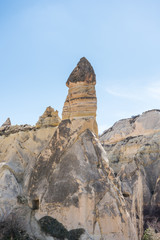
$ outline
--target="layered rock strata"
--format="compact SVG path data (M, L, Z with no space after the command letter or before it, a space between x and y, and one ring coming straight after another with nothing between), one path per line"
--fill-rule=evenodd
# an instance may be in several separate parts
M66 85L69 89L68 91L68 95L64 104L63 110L62 117L63 120L68 119L73 120L71 119L84 118L91 118L96 119L97 101L95 87L96 81L96 77L93 69L91 65L86 58L82 57L76 67L72 72L69 77L66 83ZM96 130L96 134L98 134L98 130ZM96 126L96 121L95 124Z
M61 120L59 116L58 115L58 111L55 111L50 105L49 108L48 106L42 116L40 116L40 117L37 123L36 122L36 127L38 128L43 127L54 126L52 127L58 126Z

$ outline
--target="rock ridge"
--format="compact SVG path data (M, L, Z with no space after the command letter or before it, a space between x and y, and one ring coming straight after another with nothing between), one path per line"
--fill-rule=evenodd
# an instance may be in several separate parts
M146 228L152 226L155 230L160 232L159 224L157 216L159 216L160 212L160 200L159 196L160 186L160 155L159 151L160 147L160 110L155 109L144 112L140 115L131 117L130 119L124 119L117 122L108 130L103 133L100 137L100 140L107 153L110 164L114 171L119 177L121 181L122 187L122 191L124 194L128 193L128 199L134 202L133 199L138 192L142 191L143 195L143 202L142 207L138 206L137 207L144 217L144 227ZM137 179L141 179L141 184L135 183L140 181ZM140 185L142 185L142 189L140 191ZM134 187L137 191L135 193ZM139 171L136 170L138 167ZM129 176L126 178L125 176Z

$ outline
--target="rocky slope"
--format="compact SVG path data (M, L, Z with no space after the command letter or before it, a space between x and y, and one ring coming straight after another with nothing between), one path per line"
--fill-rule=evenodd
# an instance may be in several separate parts
M150 225L154 222L154 227L157 232L160 232L159 226L160 206L160 150L159 152L160 144L160 110L152 110L143 113L142 115L132 117L132 118L121 120L113 125L113 127L104 132L100 138L100 140L107 153L108 158L111 166L119 177L122 183L122 192L126 194L126 198L132 199L134 195L133 189L133 183L132 183L135 178L136 169L140 169L140 173L142 178L143 186L143 206L145 226L146 227ZM126 172L125 168L130 168L130 172L126 178L124 178L124 172Z

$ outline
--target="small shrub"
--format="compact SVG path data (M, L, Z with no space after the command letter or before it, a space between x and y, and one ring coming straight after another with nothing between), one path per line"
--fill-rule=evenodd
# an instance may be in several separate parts
M11 221L6 221L8 222L0 222L0 240L37 240L32 238L26 233L26 232L20 229L17 225L12 223Z
M69 231L64 227L62 223L59 222L55 219L49 216L42 217L39 221L40 226L42 231L47 234L51 236L55 237L61 240L67 239L70 240L79 240L80 236L85 232L85 230L81 228L77 229L74 229Z
M84 235L85 230L81 228L77 229L74 229L69 231L68 234L68 240L79 240L80 237L83 233Z
M45 233L57 238L61 240L64 240L67 236L68 232L66 228L59 222L55 219L49 216L44 216L46 217L41 218L39 221L40 226L42 231L46 232Z
M143 235L143 236L142 240L155 240L154 236L155 234L154 230L151 228L147 228L149 229L146 229Z

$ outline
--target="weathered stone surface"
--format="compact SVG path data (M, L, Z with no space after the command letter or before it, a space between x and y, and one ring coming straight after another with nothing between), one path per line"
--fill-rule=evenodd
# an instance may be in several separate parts
M50 106L48 107L47 107L45 111L42 116L41 116L36 124L37 129L38 128L43 127L54 126L52 127L58 126L61 120L59 116L58 115L58 111L54 111L54 109Z
M11 123L10 118L6 118L8 119L3 123L1 127L11 126Z
M95 87L96 81L96 77L93 69L91 65L86 58L82 57L76 67L70 75L66 83L67 87L69 88L68 93L68 95L64 104L62 116L62 119L71 119L69 120L80 118L96 118L97 102ZM96 130L96 134L98 134L98 130Z
M83 59L82 57L74 70L73 70L68 79L66 83L66 84L69 88L70 84L72 86L74 86L75 82L77 85L78 81L79 83L82 82L88 84L96 84L96 76L94 72L93 68L89 62L84 56Z
M139 240L143 234L143 168L140 169L138 164L134 160L133 162L124 164L121 168L120 172L118 173L117 178L120 180L121 188L122 193L126 201L127 209L130 213L131 218L133 223L136 227L138 238Z
M16 133L20 132L24 132L32 130L33 130L37 129L33 126L26 124L25 125L21 125L5 126L0 128L0 136L10 136L8 135Z
M131 168L134 169L132 165L136 163L137 168L139 168L143 187L143 196L144 202L143 206L144 214L144 218L147 219L150 215L150 220L160 213L159 183L160 171L160 154L159 150L160 146L160 110L153 110L145 112L141 115L133 117L129 119L125 119L118 122L114 124L112 128L103 133L100 140L106 151L111 166L114 170L120 176L123 186L123 180L121 174L122 173L121 168L125 168L125 164ZM136 179L137 173L133 171L130 175L130 181L127 177L124 185L131 186L130 191L134 185L129 183ZM134 194L131 190L132 201L134 201ZM140 191L139 186L141 185L137 183L137 191Z
M18 201L17 197L22 195L27 196L27 188L30 175L35 162L38 155L46 146L50 140L56 128L50 127L46 129L42 128L42 129L28 128L22 131L20 129L23 127L21 126L18 132L18 127L16 128L17 132L13 133L10 131L6 137L5 133L0 137L0 198L0 222L7 218L12 212L15 207L17 207Z
M89 130L80 132L83 129L82 122L77 126L77 120L63 120L58 127L49 145L40 155L36 163L30 179L29 188L28 192L32 201L39 199L39 208L36 212L36 218L38 219L48 214L54 218L54 217L68 229L84 228L89 234L91 238L99 240L101 238L105 240L120 239L131 239L135 240L138 239L135 228L127 211L124 199L120 191L117 187L118 183L114 177L113 171L109 168L106 154L100 143L93 133ZM74 124L77 127L75 132Z
M129 137L130 138L136 136L136 137L141 135L144 136L155 133L160 131L160 110L153 110L147 111L140 115L134 116L130 118L126 119L123 119L117 122L110 128L101 135L101 142L104 144L111 143L113 144Z

